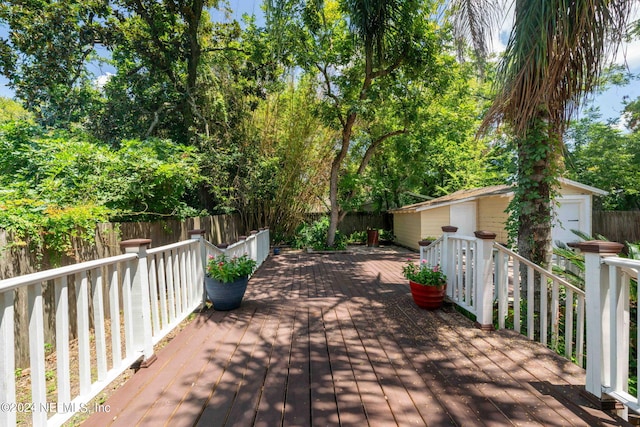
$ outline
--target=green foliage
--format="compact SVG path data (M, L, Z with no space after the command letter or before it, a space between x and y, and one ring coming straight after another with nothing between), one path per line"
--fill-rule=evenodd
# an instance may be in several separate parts
M328 217L324 217L319 220L311 224L304 223L298 228L294 242L294 247L299 248L311 248L314 250L344 250L347 246L347 237L338 231L336 232L335 245L329 247L326 243L327 236L330 222Z
M25 122L8 122L0 125L0 150L4 153L0 160L0 228L14 232L14 245L28 245L35 250L46 249L58 253L71 253L73 238L78 237L92 242L96 222L125 218L150 219L167 216L176 217L190 216L197 212L184 202L185 193L197 185L200 179L197 153L192 149L160 140L124 141L120 149L116 150L92 140L81 132L63 131L47 131Z
M268 96L252 114L253 131L249 139L255 144L247 144L243 148L240 164L236 169L238 178L234 190L235 207L244 215L252 218L254 223L264 221L272 227L276 233L291 236L302 222L306 213L317 207L326 194L329 165L326 159L330 154L336 133L327 128L317 116L317 100L313 83L308 79L303 78L295 84L291 84L278 94Z
M419 111L428 108L429 95L443 92L450 83L450 70L456 68L454 58L446 53L448 34L427 17L438 9L434 2L413 0L408 1L341 2L337 1L313 2L274 0L268 2L266 7L268 28L278 48L280 57L288 60L318 81L319 104L318 115L327 126L340 132L331 161L329 196L332 222L327 243L333 246L337 220L341 212L348 211L361 202L364 181L362 177L373 157L383 149L386 142L409 132L415 123L419 123Z
M601 198L603 210L634 210L640 208L640 192L637 183L640 178L640 133L624 133L612 124L602 123L598 111L590 110L586 116L572 124L568 132L568 137L570 141L568 145L569 153L566 163L570 178L589 185L608 191L608 195Z
M362 244L366 243L367 239L367 232L365 231L357 231L350 234L347 239L348 244Z
M419 266L415 262L408 261L406 265L402 269L404 277L411 281L415 282L415 283L427 286L441 286L446 284L446 276L440 269L439 265L433 266L428 265L424 259Z
M72 123L91 115L98 101L99 93L92 81L96 77L86 68L90 62L97 59L96 45L107 42L108 36L102 24L112 12L105 2L98 0L79 1L73 0L50 2L31 2L8 0L0 3L0 21L5 22L10 28L7 39L0 39L0 72L8 78L18 97L24 100L26 108L34 113L39 123L49 126L56 125L68 127Z
M21 104L13 100L6 98L0 97L0 124L5 122L14 121L31 121L32 119L31 114L24 109Z
M562 166L561 141L550 124L545 118L545 114L541 112L541 116L529 125L528 133L523 138L516 138L513 142L517 156L517 174L515 179L517 184L514 188L514 196L508 207L509 216L506 226L509 236L510 243L517 242L519 254L539 265L548 265L552 252L551 236L552 204L559 187L558 180Z
M373 201L375 210L385 210L422 201L417 195L437 197L462 189L505 183L509 172L507 166L513 164L512 159L504 160L505 153L500 145L490 146L488 140L475 137L481 111L478 100L486 86L479 86L474 82L470 67L452 67L449 71L450 85L439 92L428 90L415 95L421 99L412 101L420 104L416 112L416 121L410 133L398 136L384 143L369 165L361 184L358 202L363 203Z
M252 259L246 254L239 257L230 258L223 254L216 256L209 256L207 263L206 272L207 276L225 283L231 283L240 278L252 274L256 267L256 261Z

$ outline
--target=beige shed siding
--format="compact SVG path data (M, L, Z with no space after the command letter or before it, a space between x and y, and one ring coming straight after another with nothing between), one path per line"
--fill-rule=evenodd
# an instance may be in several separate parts
M442 227L445 226L450 225L450 206L446 206L427 210L421 212L422 218L422 222L419 239L429 237L439 237L443 234Z
M589 193L577 188L573 187L565 186L561 186L561 187L558 192L561 196L574 195L582 195L589 194Z
M492 232L496 233L496 241L503 243L508 241L508 234L505 228L506 222L507 224L508 215L505 211L507 208L511 197L505 197L495 196L493 197L483 197L478 200L478 222L477 222L479 230Z
M420 231L420 213L398 213L394 215L394 233L396 242L401 245L410 248L418 250L419 248L418 241L422 238Z

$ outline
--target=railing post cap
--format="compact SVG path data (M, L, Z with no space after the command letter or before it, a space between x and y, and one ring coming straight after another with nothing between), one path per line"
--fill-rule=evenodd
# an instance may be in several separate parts
M247 236L243 235L241 236L239 236L238 241L242 241L247 239Z
M258 231L256 230L251 230L250 233L250 235L254 235L258 233Z
M480 239L487 240L493 240L496 238L497 234L493 232L485 231L475 231L474 233L475 237Z
M419 246L424 247L429 246L432 242L433 244L433 240L431 240L423 239L418 242Z
M202 229L194 229L188 231L188 235L191 237L197 235L204 235L206 230Z
M145 239L142 238L138 239L131 239L119 242L122 249L130 248L146 246L147 247L151 244L152 240L150 239Z
M609 254L614 254L616 255L622 252L624 245L620 243L604 241L592 240L593 241L580 242L575 245L580 251L588 253Z
M229 244L225 243L221 243L215 246L220 249L224 249L228 248Z
M442 226L441 228L443 232L448 232L453 233L457 232L458 229L459 228L451 225L446 225L448 226Z

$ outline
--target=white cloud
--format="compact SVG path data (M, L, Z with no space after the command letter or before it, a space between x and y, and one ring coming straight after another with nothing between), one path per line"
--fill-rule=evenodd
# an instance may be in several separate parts
M114 74L108 72L104 74L97 77L95 81L95 85L98 90L102 91L104 87L110 79Z

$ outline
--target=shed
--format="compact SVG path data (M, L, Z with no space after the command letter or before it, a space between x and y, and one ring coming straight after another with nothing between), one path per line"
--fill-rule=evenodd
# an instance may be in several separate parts
M497 242L506 242L508 238L506 227L508 216L507 207L514 194L512 186L506 185L495 185L481 188L462 190L438 198L392 210L395 236L398 244L418 250L418 240L428 237L439 237L442 233L441 226L452 225L458 227L458 234L472 236L474 231L480 230L495 232ZM570 231L574 229L590 234L592 229L592 199L594 194L600 196L608 194L606 191L561 177L556 218L553 225L552 234L553 241L572 242L580 239Z

